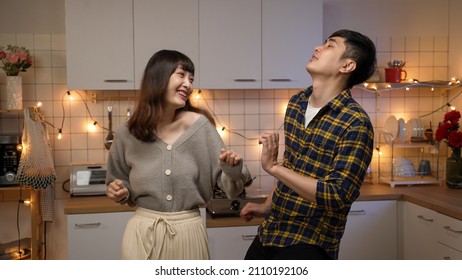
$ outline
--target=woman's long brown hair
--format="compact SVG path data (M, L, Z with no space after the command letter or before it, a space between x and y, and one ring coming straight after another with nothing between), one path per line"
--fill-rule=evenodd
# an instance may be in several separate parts
M178 66L194 75L194 64L186 55L174 50L161 50L153 55L148 62L144 71L136 106L133 114L128 121L128 127L131 134L135 136L138 140L145 142L154 142L156 139L154 131L163 113L165 98L170 77ZM193 106L188 98L185 106L179 110L186 110L199 113L205 115L215 127L215 121L209 111Z

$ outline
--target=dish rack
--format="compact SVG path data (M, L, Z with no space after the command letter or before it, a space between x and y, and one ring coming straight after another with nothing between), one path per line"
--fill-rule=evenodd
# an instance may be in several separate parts
M426 141L422 138L420 142L418 139L413 139L414 141L397 142L391 133L383 132L379 132L378 161L378 178L379 182L389 184L391 188L400 185L408 186L417 185L437 184L441 185L442 181L439 175L439 146ZM395 169L396 161L397 156L402 156L411 160L414 167L418 167L421 160L429 160L431 164L431 175L425 175L416 169L415 176L400 176L399 177Z

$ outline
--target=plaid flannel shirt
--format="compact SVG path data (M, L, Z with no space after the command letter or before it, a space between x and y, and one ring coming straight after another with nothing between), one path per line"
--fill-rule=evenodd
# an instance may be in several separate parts
M283 166L302 175L318 179L315 204L304 199L279 181L273 193L271 210L266 216L259 228L259 236L263 245L283 247L301 243L314 244L323 248L334 259L338 258L340 240L343 234L351 204L358 198L363 180L372 157L374 137L373 126L367 114L362 108L352 97L350 92L347 88L322 108L305 129L305 113L308 103L308 99L312 92L312 86L291 97L287 109L285 117L285 150L283 158Z

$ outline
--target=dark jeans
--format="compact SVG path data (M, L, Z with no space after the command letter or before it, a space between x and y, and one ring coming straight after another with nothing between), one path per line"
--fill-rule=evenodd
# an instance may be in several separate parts
M329 260L331 259L324 249L316 245L304 244L298 244L288 247L283 247L263 246L257 236L253 241L248 250L245 257L245 260Z

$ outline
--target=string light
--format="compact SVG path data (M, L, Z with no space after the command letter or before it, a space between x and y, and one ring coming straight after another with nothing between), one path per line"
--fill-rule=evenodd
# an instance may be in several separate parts
M19 200L19 204L20 203L26 206L30 206L31 205L31 201L29 200Z

